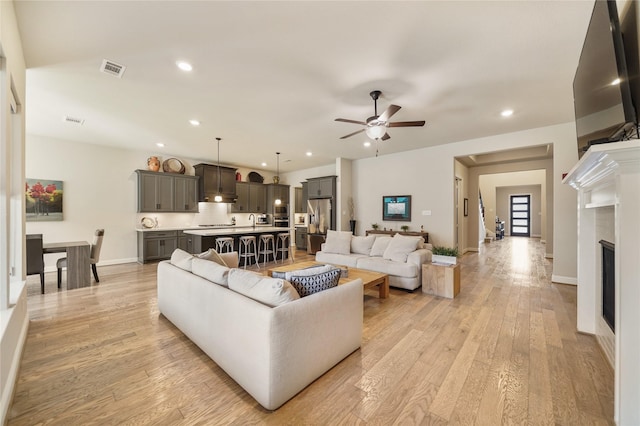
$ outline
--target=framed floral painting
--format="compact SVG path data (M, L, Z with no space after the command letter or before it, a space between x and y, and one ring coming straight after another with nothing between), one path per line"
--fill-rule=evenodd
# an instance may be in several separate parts
M26 217L26 221L63 221L63 181L40 179L28 179L26 181L25 195Z

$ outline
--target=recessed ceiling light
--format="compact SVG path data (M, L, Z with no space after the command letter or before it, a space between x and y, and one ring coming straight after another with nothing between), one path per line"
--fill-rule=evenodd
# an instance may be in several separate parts
M309 152L306 152L306 156L312 156L313 155L311 151L307 151Z
M178 67L179 68L184 71L192 71L193 68L192 65L187 62L183 61L177 61L176 64Z
M193 126L199 126L200 124L200 122L198 120L192 119L188 121L190 122L189 123Z
M616 78L616 79L612 81L611 85L619 85L621 81L620 78Z
M160 147L164 147L166 145L163 143L156 143L156 146Z
M501 115L504 117L508 117L512 115L514 111L510 109L509 109L501 111Z
M261 165L262 167L266 167L267 165L267 163L266 162L262 162Z
M371 146L371 142L370 141L366 141L362 144L366 147L370 147Z

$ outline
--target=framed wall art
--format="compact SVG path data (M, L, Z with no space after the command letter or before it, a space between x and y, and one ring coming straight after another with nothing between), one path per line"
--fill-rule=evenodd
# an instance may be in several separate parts
M36 179L26 178L25 199L26 221L63 221L63 181L44 179Z

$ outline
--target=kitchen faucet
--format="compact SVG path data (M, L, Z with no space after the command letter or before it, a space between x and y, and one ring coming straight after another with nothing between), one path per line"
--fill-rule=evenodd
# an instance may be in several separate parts
M256 219L254 214L252 213L251 213L248 218L251 219L253 219L252 226L254 229L256 226L255 221Z

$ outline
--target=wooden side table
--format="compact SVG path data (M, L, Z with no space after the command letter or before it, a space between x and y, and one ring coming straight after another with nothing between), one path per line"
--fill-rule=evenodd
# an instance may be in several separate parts
M433 263L424 263L422 266L422 289L423 293L449 298L453 298L460 292L460 264L452 265Z

